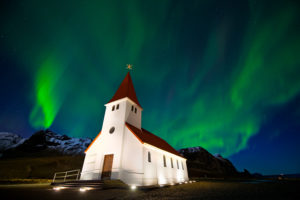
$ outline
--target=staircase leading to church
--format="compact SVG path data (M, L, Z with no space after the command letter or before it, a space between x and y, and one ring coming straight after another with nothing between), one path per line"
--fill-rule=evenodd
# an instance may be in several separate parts
M102 189L103 187L104 182L100 180L79 180L80 170L81 169L77 169L75 170L71 170L63 172L56 172L54 175L54 176L53 180L51 184L54 188L56 190L64 189L69 188L80 188L80 190L98 189Z
M103 187L104 182L100 180L74 180L74 181L56 182L52 182L51 184L53 187L58 189L63 188L81 188L98 189L102 189Z

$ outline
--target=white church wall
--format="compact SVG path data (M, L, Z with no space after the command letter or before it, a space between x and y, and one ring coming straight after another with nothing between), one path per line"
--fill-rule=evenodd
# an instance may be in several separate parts
M186 163L186 160L183 158L165 151L148 144L144 144L145 148L145 152L150 151L151 153L151 163L148 163L147 157L146 153L145 153L144 154L144 184L147 185L160 184L160 185L177 183L184 182L188 180L187 171L186 165L184 165L184 169L182 169L182 167L181 162ZM163 156L165 156L166 160L166 168L164 165ZM171 161L171 157L173 161L173 167L172 169ZM177 161L178 159L179 168L179 170L177 166Z
M81 179L90 179L91 176L94 179L101 179L101 174L104 160L104 156L109 154L113 154L112 174L111 177L113 179L119 179L120 165L121 159L121 155L123 139L123 134L125 123L126 101L117 101L113 103L106 105L106 109L101 134L96 140L87 152L82 172ZM90 164L86 162L91 154L96 154L96 160L94 164ZM112 127L116 128L113 133L109 132ZM114 105L115 107L114 111L111 110ZM119 103L119 109L116 108Z
M141 124L142 110L139 106L128 98L126 98L126 110L125 121L134 126L138 128L141 128ZM135 112L135 110L136 108L137 112ZM133 105L133 109L132 111L132 107Z
M124 137L122 155L122 167L121 180L128 184L141 185L142 185L143 171L143 146L142 144L134 134L126 127L125 128L124 133Z
M143 156L144 168L143 185L154 185L158 184L157 179L157 169L156 171L157 165L157 153L151 149L150 149L143 145ZM150 152L150 154L151 162L148 161L148 152Z

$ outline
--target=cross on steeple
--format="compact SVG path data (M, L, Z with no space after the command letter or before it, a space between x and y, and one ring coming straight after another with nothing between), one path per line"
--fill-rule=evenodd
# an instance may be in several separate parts
M126 69L131 70L133 69L133 65L129 64L127 64L126 67Z

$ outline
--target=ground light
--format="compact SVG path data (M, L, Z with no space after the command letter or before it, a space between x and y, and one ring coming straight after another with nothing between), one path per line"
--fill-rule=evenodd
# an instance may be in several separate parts
M135 190L136 188L136 186L135 185L131 185L130 189L131 187L131 190Z
M58 191L62 189L64 189L64 187L54 187L53 190Z
M92 189L93 188L86 187L82 187L78 190L81 192L84 192Z

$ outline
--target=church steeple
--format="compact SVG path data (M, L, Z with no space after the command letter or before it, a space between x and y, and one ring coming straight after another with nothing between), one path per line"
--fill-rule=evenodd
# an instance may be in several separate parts
M135 91L130 74L130 72L128 72L118 89L112 98L108 103L110 103L117 100L127 97L134 102L140 107L142 108L137 98Z

